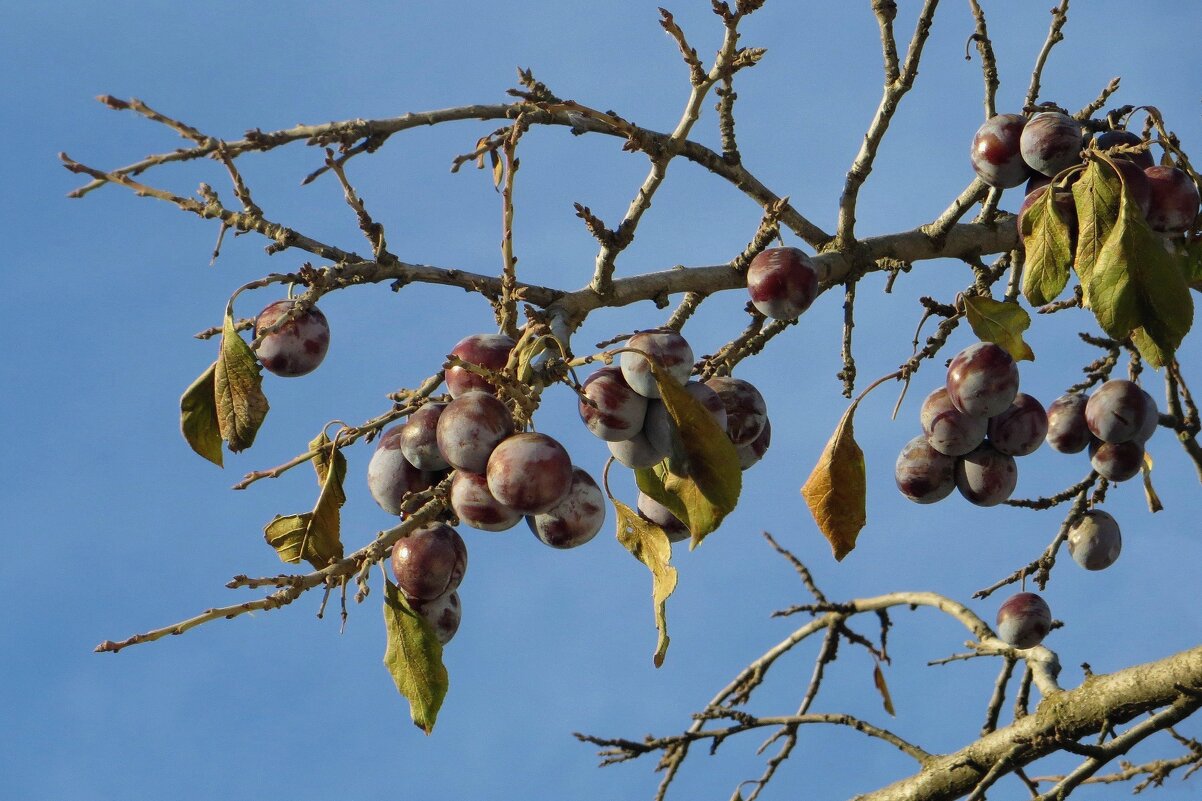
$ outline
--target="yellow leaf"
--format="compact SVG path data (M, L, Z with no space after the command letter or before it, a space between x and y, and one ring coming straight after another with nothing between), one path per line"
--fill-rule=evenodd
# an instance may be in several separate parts
M840 561L854 549L858 535L866 522L866 471L863 453L854 438L853 417L857 404L853 403L844 414L808 479L802 487L801 492L819 528L830 543L836 560Z
M653 656L653 663L657 668L662 665L669 643L666 620L666 601L675 589L677 581L677 570L670 565L671 545L665 532L659 527L643 519L633 509L611 497L617 517L617 540L633 555L651 570L653 582L653 601L655 621L658 632L657 646Z
M224 322L218 360L215 365L214 380L215 396L220 434L233 453L250 447L268 411L268 401L261 388L262 383L261 368L249 346L236 331L232 315L227 315Z
M981 341L994 343L1006 350L1015 361L1026 360L1034 360L1034 355L1030 347L1022 338L1022 332L1030 327L1030 315L1016 303L997 301L989 297L977 296L965 296L964 301L967 319L973 331Z

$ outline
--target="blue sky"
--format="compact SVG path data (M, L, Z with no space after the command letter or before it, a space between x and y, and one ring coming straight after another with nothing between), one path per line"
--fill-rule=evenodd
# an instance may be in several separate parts
M837 379L842 296L832 292L737 374L761 386L774 422L772 450L748 476L742 505L700 550L675 556L681 586L668 604L672 649L657 672L647 573L605 533L578 551L553 552L518 527L503 535L463 530L470 554L461 631L445 653L452 687L433 737L420 735L384 668L379 586L339 635L337 614L314 620L318 597L111 656L91 654L94 645L254 595L222 587L235 574L268 575L282 569L260 532L272 515L310 509L317 490L303 469L237 494L227 489L242 473L286 461L330 419L361 422L387 408L385 393L421 382L462 335L494 329L487 304L456 289L360 287L322 301L334 334L328 361L309 378L266 381L272 410L254 448L218 470L189 452L178 434L178 395L213 360L214 346L191 335L216 323L233 288L268 272L297 269L304 254L264 255L261 239L228 237L216 266L209 266L216 226L110 186L80 201L64 198L80 181L58 166L56 152L108 169L180 145L172 132L94 102L96 94L137 97L214 135L503 100L520 65L561 94L663 131L674 126L687 93L687 73L651 2L455 2L434 4L60 2L6 9L0 37L6 146L0 154L8 271L0 308L12 327L0 369L0 395L14 435L2 490L13 567L0 632L0 790L10 799L282 797L650 798L657 780L649 760L603 770L571 731L630 737L677 731L738 669L800 624L767 615L804 597L792 570L760 541L766 529L809 564L828 596L841 599L902 589L932 589L961 600L1035 557L1055 535L1059 514L972 507L958 499L920 508L897 496L890 473L897 452L917 431L918 404L942 377L928 366L891 422L895 387L883 387L860 408L855 431L869 458L869 522L856 552L836 565L797 493L845 406ZM743 44L769 48L762 65L740 76L738 137L748 167L829 231L844 175L879 99L879 39L867 4L772 2L743 26ZM1193 469L1163 431L1151 443L1164 513L1149 516L1138 484L1119 485L1106 501L1126 535L1121 561L1100 575L1061 565L1045 597L1066 625L1049 639L1074 686L1086 661L1099 673L1169 654L1198 643L1199 485ZM972 177L965 154L982 117L980 65L962 58L972 28L966 4L943 6L914 93L906 99L862 196L858 230L869 235L909 229L934 217ZM486 174L447 168L494 124L462 123L402 134L348 171L402 260L487 272L499 270L500 203ZM1131 3L1079 3L1044 75L1042 97L1079 109L1117 74L1124 86L1111 104L1157 105L1189 151L1202 144L1197 53L1202 17L1190 1ZM596 246L571 209L578 200L609 221L618 219L647 171L643 157L620 152L615 140L534 130L523 143L515 235L522 279L578 287L590 275ZM976 735L997 666L984 660L930 668L924 664L962 649L966 633L932 613L896 614L886 673L899 716L887 721L872 685L872 660L845 648L814 711L846 711L890 726L932 751L951 750ZM728 261L754 232L760 209L721 181L686 163L674 164L618 274ZM336 181L297 185L322 159L318 150L295 146L239 163L268 216L351 249L365 249ZM862 282L856 339L862 385L908 358L921 293L947 299L971 280L962 263L921 263L885 297L881 275ZM905 758L848 730L810 731L765 798L845 798L913 772ZM1047 3L985 3L1001 70L1000 111L1017 111L1048 24ZM1050 403L1094 356L1074 335L1094 327L1083 315L1039 318L1029 337L1038 361L1021 365L1023 389ZM723 798L761 769L754 736L707 757L699 749L677 780L676 797ZM564 441L577 462L599 477L606 449L580 426L568 391L550 390L539 427ZM353 548L394 522L371 502L362 478L371 446L352 447L343 532ZM1020 496L1047 495L1085 475L1086 461L1043 449L1020 462ZM698 354L710 353L742 328L743 295L731 292L685 330ZM811 672L812 648L780 666L751 711L791 713ZM645 303L591 319L576 347L661 322L666 314ZM722 30L703 1L669 7L706 60ZM218 164L155 170L147 180L188 195L203 179L229 195ZM1202 387L1197 331L1181 350L1187 376ZM1172 780L1160 799L1195 797L1198 789ZM695 138L718 141L710 102ZM1126 787L1082 790L1081 799L1121 798ZM908 40L915 3L903 3L898 38ZM247 316L276 297L260 293L235 308ZM991 620L1001 596L971 606ZM614 489L633 502L632 482L618 476ZM968 331L956 332L947 355L970 343Z

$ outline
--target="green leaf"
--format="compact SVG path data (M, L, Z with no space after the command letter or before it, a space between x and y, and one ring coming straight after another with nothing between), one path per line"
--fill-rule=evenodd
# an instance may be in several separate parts
M1181 259L1183 259L1183 272L1192 289L1202 292L1202 238L1185 244L1179 251Z
M635 471L636 480L643 491L670 509L691 531L691 549L700 544L707 535L717 529L726 515L736 507L741 490L742 474L736 449L708 412L686 389L652 359L648 359L665 407L674 425L673 440L673 455L655 468Z
M1022 333L1030 327L1030 315L1016 303L997 301L989 297L977 296L964 296L964 302L968 321L972 329L980 340L997 344L1006 350L1015 361L1024 360L1034 360L1035 356L1027 343L1023 340Z
M1157 368L1166 364L1192 326L1193 307L1182 259L1166 249L1160 236L1150 228L1128 190L1122 186L1117 217L1083 285L1098 323L1107 334L1119 340L1132 336L1144 359Z
M400 693L409 701L411 718L416 726L429 735L435 724L438 712L449 688L449 678L442 661L442 648L430 623L412 609L394 584L386 579L385 596L383 607L387 636L387 643L384 662Z
M1086 308L1092 308L1093 300L1090 293L1092 274L1106 242L1118 218L1122 195L1122 183L1117 171L1093 159L1087 165L1072 189L1078 220L1078 233L1074 267L1083 290L1083 300Z
M1019 223L1025 252L1022 292L1032 306L1041 306L1052 302L1060 295L1066 286L1073 262L1073 253L1071 232L1068 224L1061 215L1055 203L1055 186L1049 186L1040 199L1027 209Z
M181 421L181 431L186 441L196 453L220 467L223 465L222 443L215 396L215 378L216 362L203 372L184 393L180 399Z
M653 663L658 669L663 663L669 643L666 619L666 601L675 589L677 581L677 570L670 565L671 543L662 528L642 518L632 509L611 496L610 500L614 506L617 520L617 540L633 555L651 570L653 583L653 600L655 620L658 633L657 646L653 656Z
M265 540L276 550L282 561L292 564L299 563L302 558L316 568L321 569L343 557L344 551L340 538L340 508L346 500L342 485L346 470L345 459L339 451L334 454L334 470L328 470L329 452L322 448L326 455L324 463L315 462L322 488L313 511L297 515L277 516L264 528ZM323 439L328 442L324 434L311 444L317 445Z
M261 368L249 346L236 332L232 315L227 315L224 322L219 355L215 368L214 381L217 412L220 433L233 453L249 448L268 411L268 401L262 390Z
M800 490L819 528L830 543L835 559L839 562L854 549L859 532L866 523L866 467L863 453L854 438L853 416L858 403L854 401L844 414L809 477Z

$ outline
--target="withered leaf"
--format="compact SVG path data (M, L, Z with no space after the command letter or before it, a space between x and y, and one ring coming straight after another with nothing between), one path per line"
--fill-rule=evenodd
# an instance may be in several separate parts
M181 415L181 431L186 441L197 454L219 466L223 466L222 442L215 395L215 380L216 362L208 367L182 395L180 403Z
M882 698L884 709L890 716L895 716L895 711L885 679L879 663L876 663L874 667L874 684Z
M666 619L666 601L675 589L677 581L677 570L670 564L671 545L666 533L659 527L642 518L632 509L611 496L617 519L617 539L630 553L651 570L653 583L653 602L655 621L658 633L657 645L653 657L653 663L658 669L663 663L669 643Z
M857 404L853 403L845 412L808 479L802 487L801 492L819 528L830 543L835 558L840 561L854 549L859 532L866 523L866 467L863 453L854 438L853 417Z
M250 447L268 411L268 401L262 390L261 368L249 346L237 333L232 315L227 315L224 322L218 359L215 366L214 381L216 404L220 434L233 453Z
M1034 360L1034 354L1022 335L1031 323L1029 314L1016 303L998 301L985 296L964 296L964 302L968 321L973 331L981 341L994 343L1006 350L1015 361L1024 360Z

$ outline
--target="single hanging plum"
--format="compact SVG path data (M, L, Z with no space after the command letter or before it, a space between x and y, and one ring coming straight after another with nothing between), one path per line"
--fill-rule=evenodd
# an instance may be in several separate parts
M747 285L752 303L759 312L772 319L789 320L796 318L809 308L818 293L819 282L817 271L807 256L800 249L789 247L766 249L755 256L747 269Z
M1009 645L1017 649L1031 648L1041 643L1051 629L1052 618L1049 606L1038 594L1026 592L1021 592L1010 597L1000 607L996 619L998 637Z
M1074 561L1086 569L1094 571L1105 569L1114 563L1120 555L1121 547L1121 533L1116 520L1107 512L1095 509L1086 512L1070 527L1067 538L1068 549Z
M282 377L295 377L305 375L318 367L326 355L330 339L329 323L323 313L314 305L277 330L265 336L253 351L266 371ZM261 311L254 321L254 333L257 338L262 331L274 324L295 307L298 301L291 299L285 299L270 304Z

